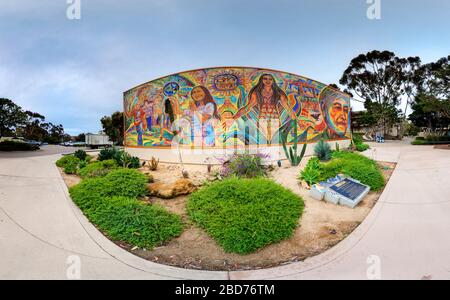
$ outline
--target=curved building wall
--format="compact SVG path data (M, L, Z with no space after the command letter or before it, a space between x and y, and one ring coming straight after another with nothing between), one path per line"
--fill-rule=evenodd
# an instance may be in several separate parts
M238 67L221 67L194 70L174 74L157 79L128 90L124 94L125 136L125 146L131 148L155 149L172 147L192 149L229 149L280 146L283 142L292 143L296 134L300 143L316 142L321 139L330 140L348 140L350 136L350 99L348 95L329 87L322 83L301 76L279 71L256 68Z

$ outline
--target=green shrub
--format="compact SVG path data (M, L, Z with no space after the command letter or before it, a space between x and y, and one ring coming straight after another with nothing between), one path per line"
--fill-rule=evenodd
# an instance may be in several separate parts
M368 149L369 149L369 145L364 143L360 143L355 145L357 151L362 152Z
M306 180L302 177L305 170L313 169L318 171L319 176L310 176L311 180L308 184L324 181L341 173L360 181L364 184L370 186L371 190L378 190L384 186L384 178L375 161L357 153L354 153L346 151L341 151L337 152L333 152L333 157L329 162L323 163L310 159L310 160L304 169L300 174L300 178ZM315 175L314 171L310 171Z
M121 150L115 147L111 147L113 148L107 148L103 149L99 152L98 159L99 161L112 159L116 159L116 157L120 154L118 154Z
M261 154L234 154L223 162L221 172L221 176L226 177L235 175L239 177L250 178L262 176L266 176L266 168L264 165L264 159L267 158L267 155Z
M378 190L384 186L384 178L375 161L357 153L345 152L335 152L331 161L327 163L322 163L318 166L321 174L319 181L328 179L342 173L355 179L371 187L371 190Z
M162 207L155 205L146 205L132 198L115 196L117 197L106 198L101 202L100 206L88 212L91 221L97 225L101 230L106 232L110 238L121 241L125 241L130 244L143 248L153 248L168 239L181 234L183 227L180 216L169 213Z
M415 140L411 141L411 144L414 145L426 145L429 143L423 139L424 138L420 139L416 138Z
M65 173L68 174L75 174L79 168L80 160L79 158L74 156L75 155L66 155L56 161L56 165L61 168L63 168Z
M87 154L84 150L78 149L80 150L76 150L73 155L78 158L82 161L86 159L87 155Z
M248 179L233 176L222 181L216 181L190 195L187 205L188 216L201 227L205 229L227 252L235 252L241 254L251 253L267 245L290 237L297 225L304 206L303 201L299 196L270 180L262 177Z
M78 174L79 172L82 168L85 168L88 164L89 163L85 160L81 160L78 166Z
M40 149L38 145L35 145L22 142L10 141L7 140L5 141L0 142L0 151L32 151Z
M362 144L363 142L363 138L361 134L357 133L353 133L352 135L354 144Z
M315 145L314 150L316 156L322 161L326 161L330 159L331 157L331 148L329 144L327 143L322 139Z
M138 157L133 157L126 152L124 151L120 151L115 154L114 158L119 166L126 168L138 168L142 165L140 165L140 161Z
M56 161L56 165L61 168L64 168L68 161L72 159L75 156L71 155L65 155L63 156L59 159Z
M319 177L320 177L319 166L319 162L318 158L314 157L310 159L305 167L301 172L299 177L301 180L305 180L310 186L318 181Z
M117 148L113 147L112 148L108 148L104 149L101 150L98 156L98 160L101 161L105 160L114 159L119 166L127 168L137 168L141 167L139 158L130 156L127 152L126 152Z
M82 178L93 177L100 177L105 175L111 171L112 170L117 168L118 167L116 161L112 159L108 160L98 161L85 165L87 166L82 167L81 164L84 161L80 162L80 168L78 172L78 173Z
M450 136L442 135L444 136L432 135L428 135L425 137L417 137L410 143L413 145L428 145L445 144L450 143Z
M89 220L96 225L112 239L126 242L132 245L150 249L160 244L169 238L177 236L182 232L183 226L180 217L166 211L161 207L140 202L135 198L145 195L146 189L147 177L143 174L135 170L127 169L118 169L112 171L105 176L85 179L79 184L69 189L70 194L73 200L80 208Z
M65 161L64 164L63 169L64 167L64 172L67 174L73 174L77 173L78 168L80 161L80 159L74 156L70 155L69 155Z

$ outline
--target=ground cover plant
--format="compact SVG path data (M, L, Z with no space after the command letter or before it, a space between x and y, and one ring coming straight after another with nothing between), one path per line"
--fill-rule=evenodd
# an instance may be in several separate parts
M145 175L136 170L120 168L110 172L104 176L84 179L80 183L69 190L73 200L80 208L89 220L112 239L125 242L129 244L143 248L150 249L160 244L169 238L177 236L182 233L183 227L181 217L170 213L161 207L144 203L136 199L148 193L146 186L148 179Z
M263 177L253 178L240 178L235 176L214 182L190 195L187 205L187 211L190 218L198 225L206 230L208 234L214 238L225 251L246 254L253 252L267 245L290 237L297 225L304 206L302 198L271 180Z
M236 176L240 177L249 178L257 177L266 175L267 169L264 164L264 160L269 156L265 154L234 154L229 157L225 158L222 163L222 168L220 174L223 177Z
M371 190L376 191L382 188L385 184L383 176L375 161L357 153L353 153L348 151L341 151L337 152L335 151L332 155L332 159L328 162L321 162L316 158L311 158L304 169L300 173L299 178L305 180L310 184L319 182L335 176L341 173L360 181L364 184L370 186ZM309 179L308 172L316 172L313 179ZM318 177L316 171L310 171L313 170L318 170Z
M448 135L441 135L443 136L435 135L429 135L425 137L417 137L410 143L413 145L429 145L446 144L450 144L450 136Z
M66 155L56 161L56 165L61 168L63 168L64 172L67 174L74 174L77 172L79 164L80 164L80 159L77 157L73 155Z
M352 142L354 145L354 149L355 149L360 152L362 152L370 148L371 147L367 144L363 142L363 139L361 134L355 133L351 136L353 137Z
M83 167L80 161L80 169L78 170L78 174L81 178L94 177L99 177L103 176L107 174L112 170L118 168L118 166L115 160L112 159L101 161L96 161L85 165Z

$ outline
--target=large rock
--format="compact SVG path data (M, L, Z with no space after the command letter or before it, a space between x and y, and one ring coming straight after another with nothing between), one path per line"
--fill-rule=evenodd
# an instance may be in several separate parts
M194 192L197 188L192 182L191 180L184 178L176 180L174 183L168 184L163 183L159 182L148 184L148 188L150 195L165 199L170 199L182 195L186 195Z

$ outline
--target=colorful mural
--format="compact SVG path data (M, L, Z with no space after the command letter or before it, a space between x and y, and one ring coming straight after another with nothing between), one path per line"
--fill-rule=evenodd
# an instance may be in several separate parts
M284 72L254 68L234 67L221 67L195 70L179 73L154 80L134 88L124 93L125 132L125 145L146 147L169 146L176 144L195 148L212 147L224 148L251 145L279 145L284 141L288 143L292 141L295 134L299 135L299 142L313 142L322 138L329 139L350 139L350 99L348 95L333 89L319 82L300 76ZM292 131L297 121L297 133Z

